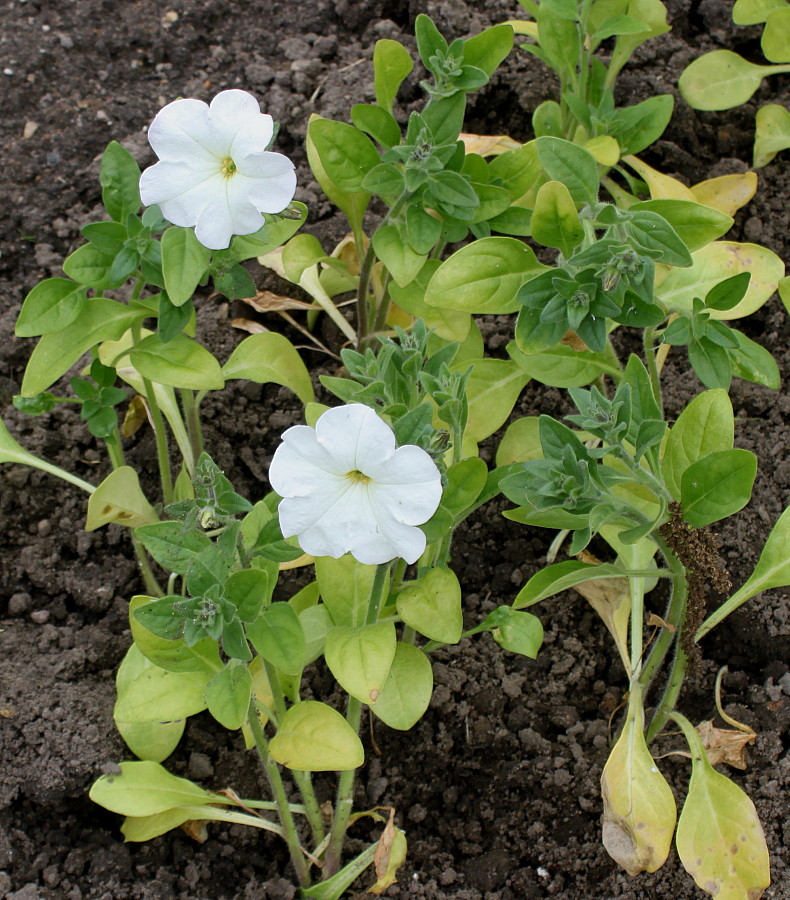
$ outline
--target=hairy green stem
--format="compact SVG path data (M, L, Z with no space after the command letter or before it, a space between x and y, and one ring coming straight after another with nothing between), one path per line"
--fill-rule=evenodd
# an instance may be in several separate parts
M184 411L184 416L189 437L190 445L196 461L203 451L204 445L198 402L194 391L183 389L181 393L182 404Z
M341 773L339 778L333 819L325 859L323 875L327 879L339 871L344 840L353 804L353 793L356 770L349 770ZM390 564L386 563L377 566L369 598L365 625L375 624L378 618L383 592L389 570ZM359 731L363 703L356 698L349 696L346 720L356 735Z
M654 344L655 340L656 327L646 327L643 333L643 343L645 356L652 389L655 400L663 414L663 404L660 378L660 374L657 362L656 352Z
M254 697L249 704L248 723L267 776L277 808L278 816L282 825L286 842L288 846L292 863L296 871L299 884L303 887L308 887L310 883L309 868L303 852L293 816L279 769L269 753L268 744L261 726Z

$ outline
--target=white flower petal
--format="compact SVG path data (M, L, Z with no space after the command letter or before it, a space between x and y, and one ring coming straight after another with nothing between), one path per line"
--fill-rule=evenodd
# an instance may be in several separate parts
M441 481L437 471L437 479L428 481L404 484L382 484L375 481L375 500L377 507L386 509L395 521L411 526L424 524L430 519L438 507L442 493Z
M254 96L247 92L239 89L230 89L218 93L212 100L208 108L211 120L224 131L232 131L234 135L247 121L264 115L260 110L260 105ZM271 117L267 117L271 122Z
M262 213L278 213L285 209L293 198L296 187L296 174L292 163L282 154L266 152L245 156L236 162L239 171L229 180L229 195L239 201L243 199L250 203Z
M217 131L210 120L208 104L195 99L179 99L165 106L157 115L148 129L148 140L159 159L181 162L191 167L194 161L208 155L220 159L228 154L232 139Z
M361 404L351 404L331 409L322 415L316 424L316 431L318 442L333 454L345 471L358 470L368 475L366 468L389 458L395 452L395 438L391 429L378 416L374 410Z
M311 489L310 481L313 477L326 480L341 478L346 481L346 471L340 471L336 461L315 439L315 430L306 426L295 426L283 433L283 443L276 449L269 471L269 480L273 489L283 497L302 496Z
M160 161L143 172L140 179L140 190L142 202L146 206L163 203L177 199L219 173L215 158L210 157L208 161L200 160L199 164L187 166L183 164L170 161ZM207 199L214 193L209 191ZM194 219L198 218L196 212Z
M236 128L230 151L232 158L237 161L249 154L266 151L272 139L274 131L274 124L271 115L261 113L258 109L257 114L245 120L238 120L234 123Z
M227 182L232 181L219 174L223 181L221 188L217 189L209 204L204 206L195 223L195 235L204 246L215 250L228 248L233 234L252 234L262 227L263 222L260 212L248 203L243 205L230 201Z

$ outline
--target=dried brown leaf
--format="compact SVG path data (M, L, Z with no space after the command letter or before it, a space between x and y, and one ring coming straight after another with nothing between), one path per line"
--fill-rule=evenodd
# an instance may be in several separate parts
M746 745L756 740L756 734L752 732L746 732L730 729L721 729L713 725L712 719L702 722L697 728L708 757L710 764L714 766L723 763L741 770L746 770L745 749Z
M269 330L259 322L241 317L243 318L235 318L231 320L231 326L241 330L253 334L265 332Z
M136 433L149 417L147 406L145 399L139 395L135 395L129 404L120 429L122 437L126 438L130 437Z

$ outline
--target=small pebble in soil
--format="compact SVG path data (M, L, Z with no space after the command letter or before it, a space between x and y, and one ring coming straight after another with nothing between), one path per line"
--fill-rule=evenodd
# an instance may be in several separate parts
M32 597L27 592L20 592L12 595L9 600L8 605L8 614L11 616L18 616L28 611L32 603Z
M188 775L190 778L203 779L211 777L214 773L214 769L207 755L199 752L191 752L188 767Z
M44 625L49 621L50 615L50 611L46 609L36 610L30 614L31 620L36 624Z

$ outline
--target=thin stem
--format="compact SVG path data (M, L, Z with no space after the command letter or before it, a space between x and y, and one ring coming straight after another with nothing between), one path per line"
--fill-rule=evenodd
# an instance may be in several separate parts
M201 422L199 412L199 406L194 391L183 389L181 393L182 404L191 447L195 460L203 453L204 445Z
M153 571L146 550L136 535L134 529L130 529L130 536L146 590L149 595L156 597L164 597L164 592ZM113 436L105 440L105 444L113 469L117 469L125 465L125 461L122 447L120 431L116 423Z
M291 859L301 886L306 887L310 884L309 868L303 852L278 766L270 756L267 741L260 723L254 697L249 704L248 723L265 770L277 807L278 816L283 828L285 839L288 845Z
M685 568L657 530L651 536L658 545L669 569L674 577L669 579L670 589L670 596L664 619L671 628L662 628L650 651L639 677L640 682L645 688L649 687L657 671L663 663L670 648L682 626L685 617L688 594L688 589Z
M329 878L339 870L340 866L343 844L353 804L353 792L356 772L352 769L341 773L339 778L333 819L326 853L323 873L325 878ZM377 566L369 599L365 624L370 625L377 621L384 588L389 570L390 564L386 563ZM361 720L362 703L357 698L349 696L346 719L355 734L358 734Z
M687 664L687 655L681 643L678 642L670 673L660 701L654 713L646 733L646 740L649 744L661 731L675 709L685 676Z
M643 650L644 606L644 582L642 578L629 578L630 599L631 603L630 624L630 669L632 681L638 681Z
M358 346L361 347L366 343L369 333L368 300L368 292L372 269L377 260L372 239L369 244L360 268L359 280L357 290L357 332ZM409 191L404 191L388 211L379 227L383 227L399 214L411 195Z
M657 357L654 343L656 328L655 326L645 328L643 335L643 342L646 361L652 389L655 400L663 414L663 404L660 377L660 373L657 361Z
M170 464L168 443L164 420L156 399L154 386L148 378L141 376L154 430L163 496L164 505L170 504L173 500L173 484ZM132 326L133 344L137 344L140 339L140 324Z

